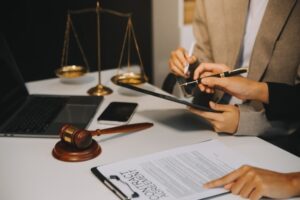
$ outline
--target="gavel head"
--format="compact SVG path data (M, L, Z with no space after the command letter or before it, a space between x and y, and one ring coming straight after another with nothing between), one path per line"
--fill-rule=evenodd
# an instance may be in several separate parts
M92 135L90 131L79 129L71 125L67 124L66 123L61 129L59 134L62 141L63 141L79 149L84 149L90 146L92 142Z

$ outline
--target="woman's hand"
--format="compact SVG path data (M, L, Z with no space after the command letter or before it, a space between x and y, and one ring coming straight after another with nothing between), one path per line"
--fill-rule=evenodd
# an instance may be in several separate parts
M300 194L300 173L289 173L287 174L275 172L272 171L245 165L223 177L204 184L204 188L213 188L221 186L235 194L251 200L255 200L259 199L263 196L273 198L286 198L298 195Z
M230 77L220 78L210 77L202 79L202 85L204 85L209 88L218 88L222 90L231 95L243 100L256 100L260 101L264 103L268 103L268 97L269 99L268 91L268 87L266 83L258 82L239 76L233 76L235 77Z
M176 75L184 77L189 77L185 74L184 73L184 68L186 65L195 63L197 60L195 56L191 56L187 54L189 53L183 48L179 48L173 51L172 50L169 60L169 67L170 71Z
M230 71L231 69L231 68L223 64L207 63L201 63L196 69L194 73L194 80L195 80L201 77L209 76L209 75L222 73L226 71ZM202 92L211 93L215 92L214 91L214 88L208 86L201 83L199 83L198 86Z
M233 134L237 131L239 119L239 108L233 105L228 105L218 104L211 102L209 102L210 107L214 110L219 111L221 111L221 113L202 111L198 109L190 107L189 110L199 116L204 118L211 123L212 126L215 132L222 132L226 133Z
M208 93L213 93L215 88L220 89L229 94L243 100L256 100L260 101L264 103L268 103L268 87L266 83L257 82L240 76L235 76L233 77L227 77L221 78L211 77L203 78L198 85L201 91ZM231 71L230 67L223 64L207 63L201 63L196 69L194 73L194 78L195 80L201 77L209 76L209 75L222 73L226 71Z

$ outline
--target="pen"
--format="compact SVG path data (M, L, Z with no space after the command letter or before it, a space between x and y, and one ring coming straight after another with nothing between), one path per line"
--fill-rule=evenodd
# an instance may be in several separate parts
M199 78L197 80L189 82L185 82L185 83L178 85L181 86L187 86L187 85L195 83L196 84L200 83L203 78L214 77L218 77L220 78L233 76L248 72L248 68L239 68L231 71L227 71L219 74L215 74Z
M188 53L189 57L192 56L193 50L195 45L195 41L191 46ZM187 62L184 68L184 74L187 74L189 67L189 63Z

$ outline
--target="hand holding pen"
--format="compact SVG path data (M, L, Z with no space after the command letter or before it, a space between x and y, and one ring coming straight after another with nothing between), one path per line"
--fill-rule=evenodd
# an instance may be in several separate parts
M242 74L248 72L248 68L239 68L234 70L228 71L226 71L222 73L214 74L202 77L199 78L193 81L182 83L184 84L180 84L180 86L186 86L190 84L197 84L201 83L201 80L205 78L212 77L219 77L217 78L229 77Z
M188 77L187 72L189 64L195 63L197 60L197 58L196 57L191 55L191 49L190 52L188 52L183 48L179 48L173 51L172 51L168 62L169 68L172 73L178 76L184 77Z

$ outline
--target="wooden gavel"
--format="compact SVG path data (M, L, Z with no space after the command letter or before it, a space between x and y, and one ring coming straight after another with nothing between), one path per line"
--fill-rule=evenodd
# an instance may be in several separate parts
M92 142L92 137L94 136L98 136L104 134L120 133L131 132L145 129L150 127L153 126L153 123L135 123L137 124L132 124L119 126L111 128L103 129L102 130L98 129L93 131L83 130L85 129L79 129L69 124L64 125L60 130L59 134L62 141L75 147L79 149L84 149L90 146Z

